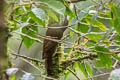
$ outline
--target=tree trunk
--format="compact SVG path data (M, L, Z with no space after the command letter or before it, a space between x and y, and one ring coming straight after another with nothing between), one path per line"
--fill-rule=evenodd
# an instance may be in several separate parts
M8 60L7 51L7 47L8 33L8 29L5 25L5 21L3 11L4 0L0 0L0 80L9 80L7 74L6 75L6 70L8 66Z

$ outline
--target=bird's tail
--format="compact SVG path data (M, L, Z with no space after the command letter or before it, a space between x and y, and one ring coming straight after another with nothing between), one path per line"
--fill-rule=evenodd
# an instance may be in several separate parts
M49 56L45 58L45 64L47 72L47 76L51 76L52 74L51 75L52 71L52 56Z

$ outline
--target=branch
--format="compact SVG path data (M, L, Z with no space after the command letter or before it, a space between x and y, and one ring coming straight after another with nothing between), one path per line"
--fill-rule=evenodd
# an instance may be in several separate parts
M14 55L15 56L16 56L29 60L41 63L45 62L44 61L33 58L23 55L18 54L11 52L10 54Z
M87 1L85 0L71 0L67 2L70 3L76 3L82 1Z
M83 61L81 60L90 59L92 60L98 57L97 54L88 54L90 55L86 55L83 57L73 58L69 60L63 61L63 63L61 64L66 65L66 69L70 64L73 64L78 61L79 62Z

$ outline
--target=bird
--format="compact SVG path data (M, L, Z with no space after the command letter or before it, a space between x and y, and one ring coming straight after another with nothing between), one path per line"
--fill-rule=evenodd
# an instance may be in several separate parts
M59 43L52 40L46 39L44 39L43 44L43 52L42 56L44 60L45 58L45 65L47 73L47 76L50 76L52 72L52 58L54 54ZM64 22L65 23L58 25L58 24L51 27L53 28L50 27L49 26L46 32L46 36L48 36L50 38L57 39L55 40L60 40L62 38L63 34L67 27L63 27L68 25L68 21L65 17Z

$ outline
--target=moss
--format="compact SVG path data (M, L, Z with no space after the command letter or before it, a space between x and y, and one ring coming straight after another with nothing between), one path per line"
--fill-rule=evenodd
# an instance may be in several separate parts
M57 78L55 79L59 79L62 75L63 71L61 67L61 62L63 54L63 46L59 44L55 54L53 55L52 60L53 61L52 64L52 71L53 69L51 76L52 77Z

